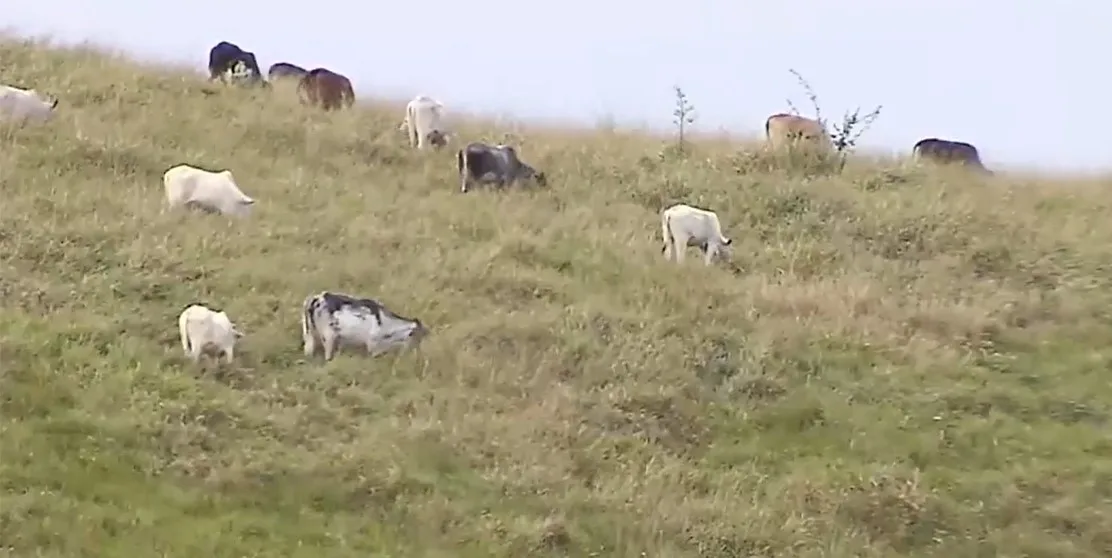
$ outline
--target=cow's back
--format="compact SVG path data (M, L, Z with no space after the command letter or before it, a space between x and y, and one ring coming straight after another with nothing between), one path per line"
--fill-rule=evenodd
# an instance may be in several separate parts
M941 163L960 163L981 167L981 163L978 150L972 144L935 138L926 138L916 143L913 148L913 154L916 158L925 159Z
M271 80L287 78L294 79L300 79L305 76L308 72L307 70L294 64L283 62L272 64L268 70L268 78Z

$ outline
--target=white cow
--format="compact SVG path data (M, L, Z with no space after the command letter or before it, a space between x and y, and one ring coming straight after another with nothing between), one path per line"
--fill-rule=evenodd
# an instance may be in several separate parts
M400 131L406 131L411 147L416 147L423 150L429 145L436 147L442 147L447 144L448 134L443 122L443 104L428 96L419 95L407 104L405 117L399 127Z
M664 210L661 215L664 244L663 252L666 259L674 259L678 263L683 261L686 246L698 246L705 254L705 264L710 265L715 255L724 258L729 257L729 247L732 241L722 235L718 216L713 212L682 204L676 204Z
M228 317L224 311L216 312L202 305L195 304L188 307L180 314L178 322L182 346L185 353L195 363L199 361L203 353L223 353L228 363L233 361L235 343L242 335Z
M380 303L371 299L354 297L346 294L324 291L305 299L302 310L302 330L305 356L312 357L321 346L326 360L331 360L342 345L358 347L364 349L373 357L394 349L417 346L429 332L420 320L401 316L387 309Z
M0 85L0 120L18 123L30 121L41 123L50 119L58 103L57 98L51 98L33 89L22 89L10 86Z
M202 209L228 215L245 216L255 201L241 191L235 181L231 171L212 172L182 164L171 168L164 173L163 182L167 199L167 208L174 208L182 206L198 206Z

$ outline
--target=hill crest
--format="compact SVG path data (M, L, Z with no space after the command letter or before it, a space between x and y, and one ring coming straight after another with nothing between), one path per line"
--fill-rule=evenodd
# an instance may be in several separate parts
M739 556L1106 555L1112 547L1112 464L1109 308L1112 250L1107 183L1056 184L1008 176L986 182L958 172L856 160L840 175L800 177L745 146L703 141L686 160L661 156L661 140L617 132L512 130L524 158L549 173L550 187L542 191L459 194L451 153L415 153L397 130L401 107L372 103L358 111L326 114L300 107L292 93L218 89L195 78L83 49L56 49L10 40L0 44L4 83L34 85L61 97L57 120L44 127L0 131L0 368L1 541L18 555L129 557L155 550L172 556ZM370 360L345 354L328 364L303 359L298 342L299 303L324 288L371 296L423 321L433 331L420 354ZM161 172L178 162L231 170L258 207L248 220L162 211ZM660 257L659 210L678 201L716 210L734 244L735 266L670 265ZM246 332L234 366L200 371L188 365L176 343L175 315L196 299L218 305ZM461 138L501 140L507 133L487 123L460 121Z

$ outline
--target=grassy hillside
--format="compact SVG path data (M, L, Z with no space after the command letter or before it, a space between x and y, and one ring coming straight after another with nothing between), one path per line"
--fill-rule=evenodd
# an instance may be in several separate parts
M291 92L218 90L184 74L144 67L91 51L59 50L9 40L0 45L0 81L38 87L61 97L59 119L45 127L0 131L0 545L11 557L468 557L491 556L808 557L1015 556L1068 558L1112 555L1112 202L1107 183L1054 183L855 163L842 176L806 178L772 169L755 149L704 144L689 159L660 161L661 139L600 132L516 131L522 155L552 177L548 191L459 194L452 153L416 153L404 147L398 107L333 114L304 110ZM371 296L433 328L422 353L369 359L345 353L328 365L302 357L298 321L301 299L324 288ZM253 218L237 221L199 213L162 213L161 172L181 162L232 170L245 193L259 200ZM716 209L735 244L735 265L706 268L694 256L682 267L661 261L658 212L676 200ZM246 333L234 366L196 370L180 355L174 318L194 300L224 309ZM463 138L501 139L503 130L476 121L462 126Z

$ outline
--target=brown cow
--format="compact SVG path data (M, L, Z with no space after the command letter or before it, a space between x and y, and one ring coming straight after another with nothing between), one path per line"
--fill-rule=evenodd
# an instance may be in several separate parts
M967 166L979 172L989 175L994 174L983 165L977 149L969 143L931 138L919 140L913 147L913 156L916 161L925 160L943 164L958 164Z
M351 82L344 76L323 68L315 68L303 76L299 82L298 87L299 98L302 104L317 105L326 110L332 110L344 107L351 107L354 103L355 97Z
M775 148L786 145L796 141L804 141L815 142L818 146L827 147L832 145L831 139L820 121L795 115L783 113L779 113L768 117L765 124L766 138L770 145Z

